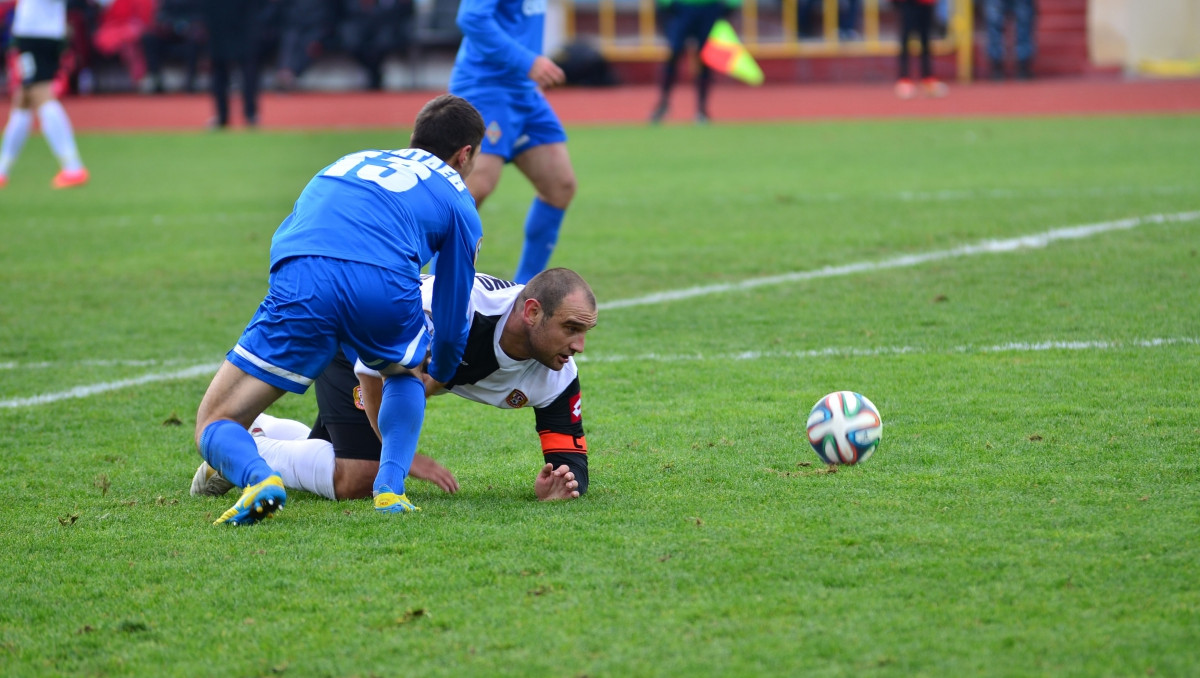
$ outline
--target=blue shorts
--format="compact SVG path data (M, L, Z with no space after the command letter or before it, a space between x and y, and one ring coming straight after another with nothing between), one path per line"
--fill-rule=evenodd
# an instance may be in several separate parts
M235 366L267 383L294 393L304 393L335 355L340 344L352 350L369 367L378 370L395 363L412 369L425 359L431 336L422 307L420 280L379 266L323 257L305 256L283 259L270 274L268 293L234 348L225 356Z
M480 152L499 156L508 162L528 149L541 145L566 142L567 136L559 119L542 93L535 89L516 92L487 88L472 88L452 93L467 100L479 111L485 123L485 135L480 148Z

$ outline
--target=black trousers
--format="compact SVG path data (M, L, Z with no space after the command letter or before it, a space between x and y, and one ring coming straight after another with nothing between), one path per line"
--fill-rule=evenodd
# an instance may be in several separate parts
M900 48L899 57L899 78L909 78L909 39L915 32L921 45L920 64L921 79L932 77L932 57L930 49L930 38L934 14L934 5L912 0L908 0L897 3L901 12Z

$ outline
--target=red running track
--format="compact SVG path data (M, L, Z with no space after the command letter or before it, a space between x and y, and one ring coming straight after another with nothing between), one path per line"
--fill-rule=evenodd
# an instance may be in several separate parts
M1028 82L976 83L951 87L947 98L898 100L887 85L779 85L754 88L724 81L714 88L710 109L713 121L823 120L898 118L933 118L1200 113L1200 80L1134 80L1051 79ZM408 127L422 104L439 92L431 91L373 93L265 93L260 103L262 128L271 129ZM204 95L102 95L70 98L64 102L77 130L109 131L204 129L212 115L210 99ZM653 86L632 86L598 89L566 89L548 92L548 97L565 124L643 123L647 120L657 95ZM694 114L694 94L690 87L680 86L675 90L668 122L689 122ZM238 123L236 95L233 100L235 127Z

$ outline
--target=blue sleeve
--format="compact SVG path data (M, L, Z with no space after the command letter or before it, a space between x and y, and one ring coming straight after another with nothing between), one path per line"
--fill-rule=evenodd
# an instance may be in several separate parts
M498 0L462 0L457 15L456 22L463 35L470 39L473 48L480 52L492 64L502 64L521 77L527 76L538 54L528 50L504 30L496 19L497 5Z
M478 214L472 205L460 204L453 215L457 223L438 251L437 275L434 280L431 308L435 330L432 340L431 359L427 372L439 382L449 382L457 370L466 346L470 325L470 301L475 275L475 262L482 234L482 228Z

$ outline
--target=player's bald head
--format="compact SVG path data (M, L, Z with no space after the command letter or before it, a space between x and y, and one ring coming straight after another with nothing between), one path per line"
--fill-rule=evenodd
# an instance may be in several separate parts
M588 304L590 310L594 312L596 308L596 301L590 286L578 273L566 268L550 268L536 275L527 283L521 294L521 300L533 299L538 301L547 317L553 316L565 298L578 290L583 292L584 301Z

